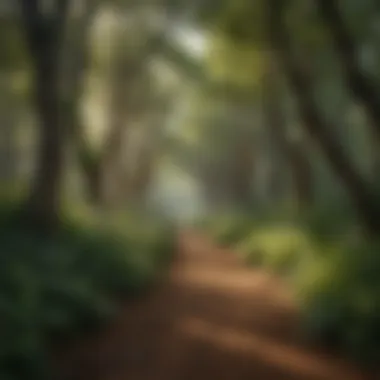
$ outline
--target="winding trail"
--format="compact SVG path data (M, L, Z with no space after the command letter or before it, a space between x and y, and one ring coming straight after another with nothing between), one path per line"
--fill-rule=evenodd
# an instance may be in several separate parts
M218 248L206 239L191 232L183 232L179 239L178 254L166 282L145 298L128 303L115 322L107 329L97 336L80 343L59 361L61 379L76 380L375 380L380 376L366 374L351 364L321 349L313 348L304 343L298 330L297 310L289 290L280 280L260 271L245 268L230 252Z

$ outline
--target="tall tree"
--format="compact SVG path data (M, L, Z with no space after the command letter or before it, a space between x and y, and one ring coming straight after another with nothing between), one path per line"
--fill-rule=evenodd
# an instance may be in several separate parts
M281 63L296 97L298 102L299 110L303 122L303 126L308 134L317 141L320 147L338 178L343 182L348 193L360 217L368 232L376 234L380 231L380 212L374 199L373 194L366 180L356 171L347 154L341 145L336 139L332 133L334 129L332 125L328 125L327 121L322 118L315 101L311 82L307 71L304 66L292 52L292 46L284 20L286 8L284 1L275 0L267 1L267 11L269 31L269 40L274 51Z
M64 161L65 140L67 131L61 117L60 76L61 63L60 59L64 41L65 27L69 13L71 0L56 0L48 3L37 0L19 0L21 10L22 22L30 55L34 79L34 101L39 120L38 126L39 130L39 143L35 177L32 186L28 207L28 211L35 223L43 227L52 226L58 222L59 214L60 192Z
M76 100L81 93L84 74L90 70L88 63L89 53L86 44L90 36L90 27L99 1L92 2L88 0L85 14L79 25L76 36L70 45L75 46L75 55L71 66L74 70L72 85L68 85L67 97L71 129L76 152L78 156L90 201L97 205L110 206L120 201L120 194L124 192L124 199L128 193L126 186L126 152L130 147L128 140L132 124L138 122L149 109L150 78L149 65L152 54L156 52L156 44L157 36L151 31L144 13L141 22L136 23L134 19L144 10L139 4L116 4L112 12L136 16L125 20L116 21L112 32L112 38L105 64L101 68L103 75L106 70L107 92L109 96L107 104L107 124L104 142L97 152L86 135L80 119ZM127 25L129 33L124 32ZM141 40L136 39L137 33Z

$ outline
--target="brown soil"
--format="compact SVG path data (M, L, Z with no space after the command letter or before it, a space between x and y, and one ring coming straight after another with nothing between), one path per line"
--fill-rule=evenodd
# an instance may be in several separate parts
M59 360L59 378L71 380L269 380L360 380L380 379L377 375L366 374L353 365L322 349L312 348L301 339L296 307L288 288L278 279L266 273L245 268L230 252L219 249L206 239L190 232L184 232L179 239L178 256L165 283L145 298L127 303L123 311L110 327L98 335L72 347Z

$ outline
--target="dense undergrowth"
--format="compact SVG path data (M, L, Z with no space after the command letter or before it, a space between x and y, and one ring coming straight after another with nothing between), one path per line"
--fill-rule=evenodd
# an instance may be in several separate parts
M244 215L235 214L214 216L201 223L202 227L208 230L217 241L234 249L250 265L261 266L268 270L287 277L299 298L304 317L304 329L305 337L335 347L351 357L368 365L372 365L380 362L380 241L369 241L364 238L352 222L353 218L338 210L320 208L317 212L311 213L307 216L290 221L268 218L263 221Z
M166 270L174 249L174 231L170 226L136 215L116 219L102 218L98 220L92 215L77 214L65 218L60 229L50 237L40 235L21 225L14 217L13 208L1 207L0 224L0 374L1 380L14 379L41 379L50 378L48 353L52 345L96 329L116 312L121 298L136 296L145 289Z

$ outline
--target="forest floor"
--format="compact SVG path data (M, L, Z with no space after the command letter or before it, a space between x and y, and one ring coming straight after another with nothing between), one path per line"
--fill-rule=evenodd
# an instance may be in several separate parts
M148 296L126 304L123 311L107 329L96 336L86 339L68 350L59 359L59 378L70 380L243 380L367 380L380 378L363 372L356 367L324 349L312 347L303 341L300 331L299 314L290 290L281 280L261 271L247 268L230 252L218 248L205 238L191 232L183 232L179 238L178 254L167 279Z

